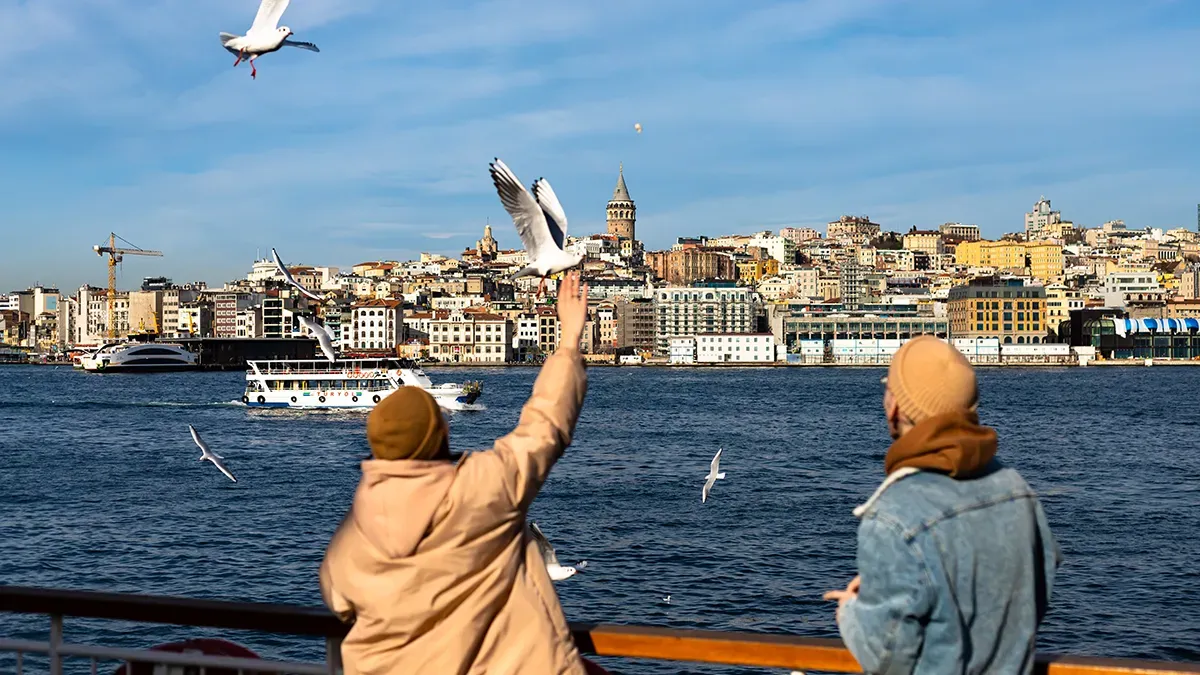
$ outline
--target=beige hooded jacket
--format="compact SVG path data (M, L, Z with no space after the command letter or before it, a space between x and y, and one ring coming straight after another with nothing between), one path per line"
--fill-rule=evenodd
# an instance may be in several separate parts
M573 350L554 354L544 365L515 430L497 441L492 450L466 454L458 461L365 461L352 507L330 543L319 574L325 602L340 618L355 621L341 648L346 675L369 674L584 674L582 665L542 557L526 528L526 513L552 467L570 442L586 391L586 375L580 355Z

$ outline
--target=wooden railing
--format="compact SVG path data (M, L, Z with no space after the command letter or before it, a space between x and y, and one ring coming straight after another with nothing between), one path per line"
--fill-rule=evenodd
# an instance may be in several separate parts
M91 618L230 629L340 639L348 628L323 609L288 605L231 602L168 597L0 586L0 612ZM581 652L592 655L843 673L859 673L859 666L839 640L782 635L670 629L656 627L577 623L570 626ZM1162 675L1200 672L1200 664L1194 663L1116 659L1039 654L1036 672L1051 675Z

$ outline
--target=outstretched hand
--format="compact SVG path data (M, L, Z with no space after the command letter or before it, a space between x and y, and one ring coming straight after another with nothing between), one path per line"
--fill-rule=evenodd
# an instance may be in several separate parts
M580 285L580 273L576 271L570 271L565 274L563 279L559 286L557 296L557 312L561 333L560 349L565 348L578 349L588 314L587 304L588 288L586 284Z
M826 592L823 596L823 600L837 600L840 608L848 601L857 597L861 583L861 577L857 576L851 580L845 590L836 590Z

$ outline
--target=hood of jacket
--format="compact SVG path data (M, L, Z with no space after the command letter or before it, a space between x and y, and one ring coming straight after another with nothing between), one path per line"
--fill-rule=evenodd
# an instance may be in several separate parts
M431 526L434 515L450 488L456 471L456 463L443 460L367 460L362 462L362 477L354 498L352 511L355 522L364 539L391 558L402 558L412 555Z
M922 420L892 444L888 450L885 459L885 471L889 475L903 468L932 471L942 473L958 479L974 477L983 472L997 452L997 435L994 429L980 425L977 413L964 411L936 415Z

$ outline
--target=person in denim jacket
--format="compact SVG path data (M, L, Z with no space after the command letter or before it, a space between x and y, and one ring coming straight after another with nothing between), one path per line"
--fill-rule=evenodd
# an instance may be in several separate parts
M1046 613L1060 553L1036 494L1016 471L996 461L997 437L994 429L978 425L976 377L971 365L955 348L930 335L908 341L893 357L885 383L884 408L893 442L885 457L886 478L873 495L853 512L859 519L857 565L859 574L844 590L828 592L825 598L838 600L837 622L844 641L866 673L1031 673L1034 665L1036 629Z

